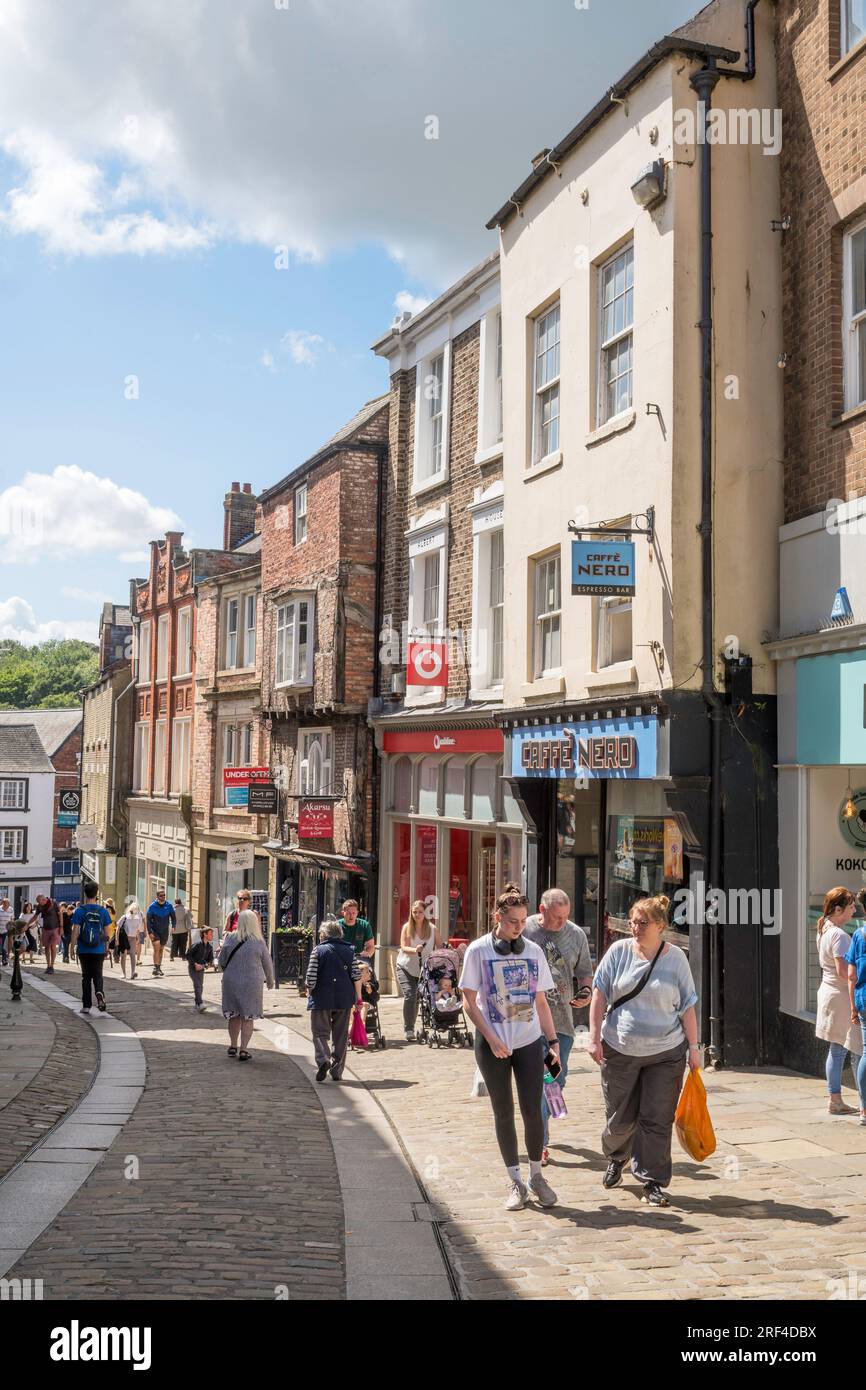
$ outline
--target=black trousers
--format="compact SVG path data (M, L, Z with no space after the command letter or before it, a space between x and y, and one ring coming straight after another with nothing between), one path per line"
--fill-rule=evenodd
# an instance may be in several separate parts
M83 1007L88 1008L92 1007L92 989L98 992L103 992L103 978L104 954L82 954L79 950L78 959L81 967L82 979L82 999Z
M518 1101L523 1121L526 1152L531 1161L541 1161L543 1146L543 1123L541 1107L543 1088L544 1066L547 1044L543 1037L528 1045L514 1050L508 1058L496 1058L481 1031L476 1029L474 1046L476 1061L488 1090L494 1114L496 1137L506 1168L518 1165L518 1147L515 1123L512 1076L516 1082Z
M188 932L179 933L173 934L171 938L171 946L170 959L175 960L178 956L183 959L186 953L188 938Z

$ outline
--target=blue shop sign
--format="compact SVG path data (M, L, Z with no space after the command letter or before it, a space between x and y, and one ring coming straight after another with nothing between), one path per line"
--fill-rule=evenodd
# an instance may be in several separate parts
M606 541L596 539L589 541L572 540L572 594L600 596L610 595L631 596L635 595L635 547L632 541Z
M522 727L514 730L512 736L512 776L520 778L546 778L629 779L650 778L656 776L658 721L654 716L647 716Z
M232 786L230 785L225 788L225 805L231 807L248 807L248 800L249 788L247 784Z
M58 828L72 828L77 826L79 822L79 816L77 812L68 812L62 811L58 813L57 822Z

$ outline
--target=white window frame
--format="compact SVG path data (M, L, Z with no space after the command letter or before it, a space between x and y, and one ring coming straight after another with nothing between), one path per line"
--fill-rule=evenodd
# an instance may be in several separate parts
M558 299L533 319L532 342L532 417L533 423L531 464L538 464L560 452L561 400L561 304ZM544 449L542 417L545 401L556 396L556 410L555 414L556 430L552 448ZM543 355L539 349L542 330L555 319L556 343L545 347ZM546 367L547 354L555 347L556 371L542 381L541 360L544 355Z
M152 621L148 619L139 623L137 631L137 682L143 684L151 682L152 634Z
M424 529L410 535L409 546L409 586L407 620L409 636L445 636L448 576L447 557L447 527L438 522L435 527ZM438 606L435 614L428 614L425 608L427 561L433 554L438 555Z
M192 619L193 609L191 603L178 610L177 619L176 660L175 676L186 676L192 673Z
M866 378L866 363L861 363L860 348L860 325L866 322L866 307L859 313L853 312L853 250L855 238L862 236L866 242L866 218L862 218L845 233L843 244L843 351L844 373L844 407L846 411L854 409L866 402L866 389L861 397L860 383L861 374Z
M498 308L486 314L481 320L478 401L477 449L476 462L486 462L501 457L503 437L502 360L502 310Z
M133 791L138 792L146 791L149 787L147 782L150 753L151 724L149 720L137 722L134 727L134 753L133 776Z
M333 732L331 728L303 728L299 730L298 751L298 790L300 795L305 796L328 795L333 793ZM311 774L312 752L317 748L320 768L319 785L315 785L315 779Z
M25 827L4 827L0 831L0 862L7 863L25 863ZM11 852L7 852L8 845Z
M167 770L166 766L167 748L167 718L162 718L154 721L154 762L153 795L158 796L165 796L166 790Z
M241 607L241 598L239 594L226 596L223 607L224 623L224 642L222 666L224 670L232 670L239 667Z
M9 811L28 810L28 779L22 778L2 777L0 781L0 811L7 812Z
M448 479L449 473L451 375L451 344L449 340L417 365L416 377L414 459L413 466L413 495L437 486ZM433 365L442 358L442 377L438 400L433 392ZM435 423L438 419L440 426L438 448L439 468L430 467L434 457ZM434 403L441 407L438 411L431 410Z
M558 549L532 559L532 584L533 600L532 605L533 625L532 648L533 678L538 679L562 673L562 568L561 553ZM542 577L552 562L558 566L559 582L559 607L542 609L541 599ZM549 625L553 629L555 619L558 620L559 648L559 663L554 666L544 666L543 661L544 638L545 626Z
M221 607L221 634L222 652L220 669L225 672L255 669L256 658L256 631L258 595L257 590L238 590L223 595ZM251 604L252 608L252 626L249 625ZM230 626L233 617L235 626Z
M853 0L840 0L841 42L841 57L844 57L861 42L866 34L866 30L862 31L857 39L851 37L851 29L850 8Z
M171 795L181 795L190 793L191 753L191 745L192 721L190 717L181 717L173 719L172 730L171 781Z
M614 659L612 653L612 642L613 632L612 621L613 615L629 614L633 623L634 610L631 596L610 595L597 598L597 671L601 672L609 668L632 662L634 653L634 635L632 626L632 639L628 654Z
M218 786L222 789L215 799L215 805L228 806L223 776L224 769L228 767L249 767L254 765L253 748L255 735L254 722L249 716L239 715L233 718L220 721L218 728L217 744L218 756ZM228 809L242 809L232 807Z
M169 613L159 615L157 622L157 650L156 681L159 683L167 680L169 675L170 661L170 646L169 642L170 630Z
M493 665L493 626L491 600L491 553L494 537L503 530L504 510L503 485L500 479L486 489L476 488L475 499L468 507L472 518L473 546L472 591L471 696L476 699L502 699L503 678L496 680Z
M296 687L307 688L312 687L314 678L315 630L315 595L311 593L301 593L287 597L275 606L275 623L274 676L276 688ZM301 656L300 631L300 608L303 603L307 606L306 671L302 676L300 672ZM281 653L281 647L286 645L286 637L280 638L289 630L288 613L292 611L290 651Z
M307 540L308 530L307 519L308 485L305 481L294 490L294 545L299 545Z
M488 563L488 620L490 653L489 662L489 677L491 686L498 687L504 683L504 621L505 615L504 592L504 528L499 528L489 534ZM494 570L494 559L497 557L501 558L501 564L497 564ZM496 578L496 586L494 586L494 574Z
M634 407L634 243L632 239L599 264L597 271L597 293L598 305L597 404L596 421L598 428ZM611 334L609 338L604 338L604 285L605 273L618 262L627 257L631 268L631 316L628 323L624 323L622 329ZM615 411L608 411L608 364L611 353L628 342L630 363L628 374L629 380L628 402ZM626 285L626 295L630 288Z
M257 642L257 621L258 599L256 591L244 594L243 605L244 622L243 627L243 639L244 649L243 656L245 667L251 669L255 667Z

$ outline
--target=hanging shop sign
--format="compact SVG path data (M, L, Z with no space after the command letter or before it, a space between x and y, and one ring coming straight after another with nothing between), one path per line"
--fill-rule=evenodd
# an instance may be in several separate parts
M74 838L76 846L79 850L91 852L96 850L99 837L96 825L84 823L77 826Z
M270 777L269 767L225 767L223 773L223 779L226 805L232 807L247 807L249 787L251 783L269 781Z
M253 844L244 843L226 847L226 869L228 873L248 871L254 868L255 853Z
M590 541L572 541L572 594L599 596L633 596L635 592L635 547L633 542L625 541L606 542L595 539Z
M443 687L448 685L448 655L447 642L443 640L412 642L408 643L406 686L430 686Z
M333 810L334 804L332 800L323 801L312 799L301 799L299 803L298 820L298 839L323 838L333 839Z
M269 815L278 813L278 790L275 784L271 782L251 783L248 789L248 811L252 814L258 814Z
M440 752L444 754L477 753L482 752L502 754L504 744L504 737L500 729L483 728L479 729L456 729L432 731L408 731L386 730L383 735L383 751L390 754L409 753L427 753Z
M57 819L57 824L58 828L73 828L77 826L79 819L78 812L69 812L59 811Z
M516 728L512 735L512 775L519 778L558 777L598 779L617 778L637 779L656 776L658 722L655 717L647 716Z
M74 814L77 820L80 812L81 800L81 795L78 790L70 789L61 792L59 798L59 809L61 813L68 814Z

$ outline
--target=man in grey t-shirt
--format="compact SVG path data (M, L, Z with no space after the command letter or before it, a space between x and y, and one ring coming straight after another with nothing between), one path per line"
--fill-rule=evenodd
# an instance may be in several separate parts
M574 1042L574 1029L571 1002L581 988L589 989L585 999L587 1007L591 998L592 967L587 937L582 928L569 919L570 899L562 889L550 888L542 895L539 913L528 918L524 935L544 950L556 988L546 993L560 1045L561 1072L558 1078L561 1089L565 1087L568 1069L568 1058ZM548 1163L549 1115L547 1104L543 1100L544 1138L543 1164Z

